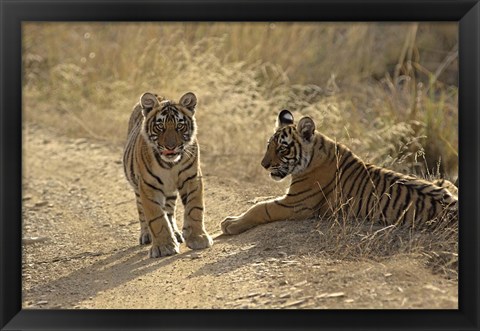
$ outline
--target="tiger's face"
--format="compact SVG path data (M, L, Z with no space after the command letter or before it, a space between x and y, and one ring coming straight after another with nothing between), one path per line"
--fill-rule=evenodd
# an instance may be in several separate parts
M196 96L190 92L182 96L177 104L168 100L160 101L156 96L150 93L143 94L140 101L144 118L143 125L143 134L152 147L159 153L162 160L172 163L178 162L188 146L193 142L195 136L196 128L194 117L195 108L197 101Z
M293 115L287 110L282 110L279 114L277 128L275 132L268 142L267 149L261 164L270 174L271 178L277 181L284 179L287 175L298 173L305 169L309 162L311 157L309 149L315 129L314 123L309 117L305 117L300 120L297 126L294 125Z

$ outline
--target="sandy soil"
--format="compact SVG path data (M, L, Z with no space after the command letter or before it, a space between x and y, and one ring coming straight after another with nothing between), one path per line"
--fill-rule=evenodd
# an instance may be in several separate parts
M381 260L340 260L319 249L324 238L316 229L315 221L281 222L258 227L238 236L221 236L219 223L226 216L243 212L259 197L273 195L268 187L240 181L208 171L209 157L203 153L202 162L205 183L206 227L215 240L213 248L193 252L183 244L179 255L157 259L148 259L148 247L138 245L139 227L133 193L124 178L121 162L122 149L86 139L70 139L34 125L24 126L23 237L23 307L36 309L61 308L341 308L458 308L457 282L432 272L421 259L405 254L391 256ZM182 220L182 207L177 209L177 219Z

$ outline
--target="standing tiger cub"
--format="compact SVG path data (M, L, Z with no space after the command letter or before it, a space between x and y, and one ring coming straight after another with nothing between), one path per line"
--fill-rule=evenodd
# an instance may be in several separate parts
M243 214L237 217L227 217L221 224L222 231L227 234L237 234L261 224L283 220L329 216L340 212L348 217L373 220L385 224L396 224L405 223L415 228L431 228L443 225L456 226L458 218L457 213L457 199L456 187L450 182L442 180L438 185L428 181L419 179L366 163L344 146L316 131L314 121L308 117L303 117L295 126L293 116L287 109L279 112L277 129L269 141L265 155L261 163L274 180L281 180L291 173L292 177L290 186L285 196L272 200L256 204ZM456 190L452 194L448 187Z
M166 100L148 92L142 95L139 102L134 108L129 121L127 141L123 157L124 172L135 193L141 231L139 240L141 245L151 243L149 256L154 258L179 253L179 243L186 241L186 245L192 249L201 249L210 247L214 242L205 230L203 220L204 207L203 194L203 186L199 158L199 148L196 138L196 126L194 115L197 100L195 95L189 92L182 96L178 103ZM178 230L175 218L175 206L178 192L185 209L182 235Z

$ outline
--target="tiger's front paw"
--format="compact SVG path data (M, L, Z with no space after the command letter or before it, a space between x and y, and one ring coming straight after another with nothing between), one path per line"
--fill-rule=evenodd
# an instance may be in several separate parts
M232 235L233 234L238 234L247 230L248 228L249 227L245 227L243 223L240 219L240 217L235 217L231 216L226 218L221 222L221 228L223 233Z
M150 234L147 229L147 231L142 231L140 235L139 240L140 245L146 245L151 243L151 238Z
M203 249L211 247L213 245L213 241L209 234L205 232L203 232L199 234L192 234L186 238L186 243L187 247L188 247L195 250L199 249Z
M162 244L160 245L153 243L150 249L149 253L149 257L152 258L158 258L164 256L168 256L176 254L180 253L179 252L179 246L177 242L173 241L167 244Z

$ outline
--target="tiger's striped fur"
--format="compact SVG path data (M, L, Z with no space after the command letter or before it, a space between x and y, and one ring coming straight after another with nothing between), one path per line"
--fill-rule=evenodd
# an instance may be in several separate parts
M457 197L458 197L458 188L455 184L448 180L441 178L443 179L437 179L433 180L433 184L438 186L441 187L445 188L450 191L451 194ZM458 181L458 177L457 179L456 183Z
M295 127L292 113L284 109L279 115L277 129L269 141L265 155L262 161L262 166L269 171L273 179L280 180L291 174L291 184L285 196L272 200L256 204L243 214L237 217L227 217L221 224L222 231L227 234L237 234L261 224L275 221L329 216L340 213L352 218L368 219L386 224L398 224L405 223L415 228L435 227L441 225L457 225L457 196L444 187L437 186L431 182L402 174L364 162L345 146L334 141L315 130L315 124L311 118L304 116ZM457 188L450 181L451 189ZM444 185L447 181L438 184Z
M139 240L141 245L151 243L149 256L154 258L179 253L179 244L185 240L188 247L198 249L210 247L213 243L211 238L205 230L203 220L204 207L203 196L203 185L199 157L199 148L196 138L196 126L194 116L197 99L193 93L187 93L181 97L179 102L175 103L148 92L142 95L139 103L135 105L129 121L127 140L123 157L124 172L135 193L141 231ZM185 209L182 236L177 227L175 217L175 208L178 192Z

